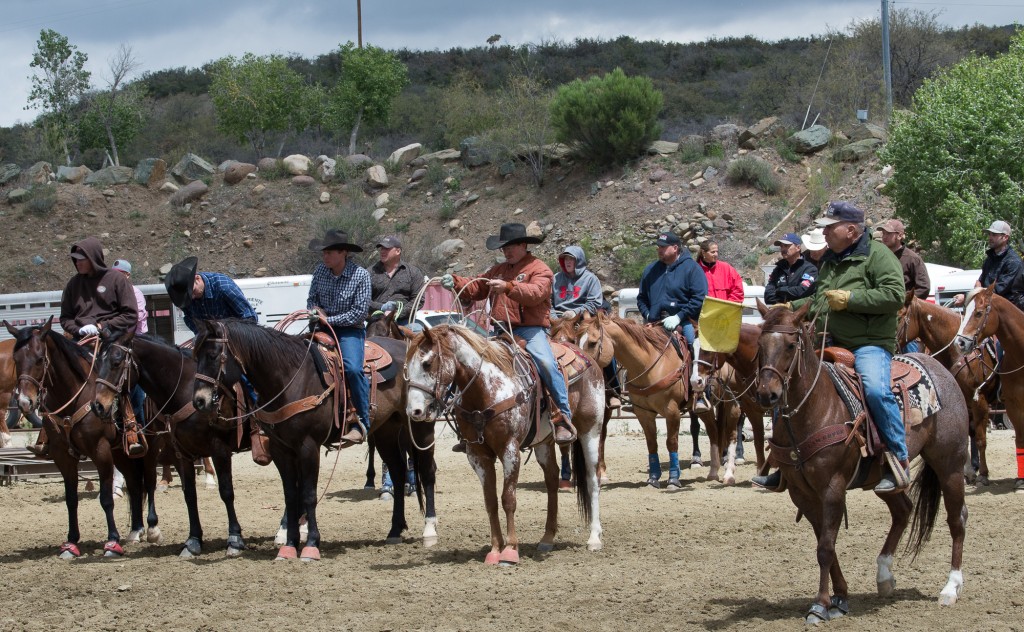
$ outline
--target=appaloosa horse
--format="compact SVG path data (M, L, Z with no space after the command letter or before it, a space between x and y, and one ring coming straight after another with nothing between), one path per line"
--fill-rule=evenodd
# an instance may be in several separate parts
M127 542L139 542L143 528L143 498L148 498L147 541L156 544L161 538L155 506L156 461L163 442L159 434L150 435L149 448L144 457L130 458L125 454L121 430L112 422L101 420L90 410L95 386L91 377L92 353L51 330L52 316L45 324L17 330L4 321L4 325L15 339L14 358L18 373L16 396L23 413L41 410L50 446L49 452L63 477L69 526L67 539L60 548L60 557L67 559L80 557L80 532L78 522L78 464L81 456L88 456L96 465L100 486L99 501L106 517L107 535L104 547L105 557L121 557L124 553L114 517L113 472L115 466L124 474L129 496L131 525Z
M1001 396L1006 412L1015 430L1017 474L1015 486L1016 493L1024 493L1024 318L1019 308L994 292L994 285L975 291L966 304L964 318L956 337L956 344L960 351L966 354L977 348L983 339L996 335L1004 351L1004 356L999 360L995 370L1001 381Z
M854 440L850 412L815 352L810 323L805 321L810 302L794 312L783 308L770 309L759 301L758 307L765 319L759 341L757 396L763 407L780 407L780 416L774 427L771 460L781 466L783 480L800 515L806 516L815 532L820 573L818 593L807 614L806 622L816 623L849 613L848 588L834 547L846 509L846 491L853 483L865 489L872 488L882 474L878 456L870 466L861 462L859 443ZM923 368L942 406L907 429L907 446L910 459L920 456L923 460L913 484L915 501L905 492L880 494L892 515L890 529L877 559L877 586L880 596L892 595L896 584L892 571L893 555L914 511L908 551L915 556L932 532L941 500L944 504L952 542L951 571L939 597L939 605L954 605L964 584L961 565L967 517L963 470L967 457L967 408L957 382L939 362L925 354L907 354Z
M532 359L513 343L485 339L464 326L440 325L411 337L406 363L408 374L407 411L412 422L433 421L434 415L449 407L467 444L467 458L481 481L489 521L491 541L485 564L518 564L520 543L515 524L516 496L522 449L532 447L543 470L548 502L545 529L537 550L552 550L558 522L558 470L554 451L553 432L546 409L542 414L539 398L544 396L539 388ZM573 445L573 466L577 473L577 502L582 516L590 525L589 550L599 550L602 546L596 461L604 398L603 378L598 365L573 353L573 365L581 369L569 382L569 401L578 436ZM501 501L506 516L507 537L503 534L498 513L495 461L500 459L504 473Z

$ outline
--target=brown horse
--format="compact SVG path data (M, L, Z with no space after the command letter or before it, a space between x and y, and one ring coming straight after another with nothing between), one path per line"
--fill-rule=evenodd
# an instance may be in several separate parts
M90 410L96 384L91 376L92 354L51 329L52 316L45 324L17 330L4 321L4 325L15 338L14 358L18 372L17 396L22 412L42 410L50 447L50 453L63 478L69 521L68 537L60 549L60 557L68 559L80 556L78 514L78 465L80 456L87 456L95 463L100 483L99 501L106 517L108 531L104 551L107 557L119 557L124 554L114 517L113 470L116 466L124 475L129 494L131 526L127 541L139 542L143 528L142 506L144 497L148 497L147 542L156 543L161 539L155 507L156 461L163 442L158 433L149 438L149 450L143 458L129 458L124 451L121 431L111 422L101 420Z
M626 379L623 385L628 391L638 421L644 433L648 450L648 485L659 489L662 470L658 452L656 419L659 414L665 418L667 430L666 444L669 454L669 477L667 483L669 488L681 488L681 472L678 457L678 438L681 413L687 409L689 397L689 379L682 361L664 329L657 327L645 327L632 320L599 314L580 325L578 332L581 348L602 365L607 365L613 357L626 371ZM701 417L709 429L713 424L713 415L704 412Z
M846 492L860 469L861 456L857 441L851 441L850 412L815 353L811 325L805 321L810 302L795 312L781 308L770 309L759 301L758 307L765 318L759 340L758 400L764 407L780 407L780 417L774 428L772 461L781 465L782 478L799 513L809 519L816 537L820 576L818 593L806 616L807 623L815 623L848 613L848 586L840 567L835 547L838 532L846 511ZM908 354L923 366L941 399L941 409L907 430L907 446L910 459L921 456L923 461L913 485L916 503L904 492L879 495L891 511L891 526L877 560L877 591L884 596L892 594L896 584L892 572L893 554L913 514L913 525L908 550L915 556L933 529L941 500L944 504L953 545L949 579L939 595L939 605L954 605L964 584L961 567L967 512L964 497L963 469L967 458L967 412L964 398L955 380L939 362L925 354ZM877 457L864 480L856 483L866 489L872 487L882 475ZM829 595L830 578L834 594Z
M1024 319L1021 312L1016 306L994 292L994 285L976 291L966 304L964 318L956 337L956 345L963 354L971 353L986 337L997 336L1005 354L998 362L996 370L1001 380L1001 398L1015 431L1017 474L1015 489L1018 493L1024 493Z
M555 458L552 428L546 411L534 426L534 415L540 408L532 358L511 344L488 340L465 327L454 325L439 325L420 334L412 334L406 361L408 375L407 414L413 422L431 421L437 409L450 406L467 445L467 458L481 481L490 527L491 543L484 563L510 565L519 562L519 538L515 528L516 494L522 449L532 447L543 470L548 500L545 531L538 547L539 551L551 551L557 529L558 499L558 470ZM569 385L569 399L578 438L573 445L573 465L577 472L577 498L580 511L590 528L589 550L599 550L602 546L596 465L600 421L604 404L604 384L601 370L592 362L587 362L585 368ZM507 539L502 532L498 512L495 465L500 458L504 474L501 499L507 521Z
M756 380L758 341L761 329L759 325L743 324L740 329L739 343L732 353L714 353L701 348L696 361L697 367L691 382L695 400L699 401L700 393L706 393L714 410L715 422L708 427L709 440L712 447L711 467L708 478L716 479L720 461L719 456L728 446L728 456L722 481L729 485L735 484L735 456L736 432L740 411L746 415L751 424L758 472L764 465L764 411L757 401L753 386Z
M908 292L905 304L899 314L900 324L897 335L897 344L901 347L916 339L920 339L937 360L953 374L965 397L971 419L972 437L977 447L980 467L977 473L972 466L967 471L968 480L984 485L989 485L989 471L986 452L990 402L997 397L999 386L999 377L995 372L996 359L988 346L979 346L966 355L953 343L962 321L961 316L958 312L915 297L912 292Z

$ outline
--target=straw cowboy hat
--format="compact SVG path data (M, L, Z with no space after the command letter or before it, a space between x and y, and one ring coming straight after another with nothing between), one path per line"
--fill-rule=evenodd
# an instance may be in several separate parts
M362 252L363 248L349 241L347 233L341 230L335 229L330 229L326 231L323 239L314 239L309 242L309 249L317 252L328 249L342 249L354 252Z
M825 239L821 228L816 228L801 236L801 241L805 249L812 251L818 251L827 247L827 243Z
M537 244L542 243L544 238L541 236L534 236L528 235L526 226L520 223L509 223L501 225L498 235L486 237L486 248L489 250L496 250L508 245L521 243L532 244Z
M186 308L191 302L198 261L197 257L191 256L173 266L165 278L164 284L171 302L181 309Z

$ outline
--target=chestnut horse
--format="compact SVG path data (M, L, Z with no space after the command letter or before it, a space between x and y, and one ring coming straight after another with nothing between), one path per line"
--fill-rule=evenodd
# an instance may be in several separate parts
M971 418L972 438L978 450L979 466L978 473L971 466L967 471L968 480L983 485L989 485L989 471L986 452L990 402L997 397L1000 380L995 371L996 359L987 346L980 346L965 354L953 343L962 321L961 316L958 312L915 297L912 292L908 292L905 304L899 314L900 324L897 334L897 345L901 347L908 342L919 338L936 359L954 375L965 397Z
M42 326L32 326L17 330L4 321L6 328L15 338L14 358L18 373L16 396L23 414L38 409L42 410L52 458L63 478L69 526L67 539L60 548L60 557L68 559L80 557L78 514L78 465L80 456L87 456L95 463L100 484L99 501L106 517L108 531L103 554L108 557L121 557L124 553L114 517L113 472L115 466L124 474L129 496L131 526L127 542L139 542L143 528L143 499L148 497L147 542L156 543L161 539L155 507L156 463L163 442L159 434L148 437L149 449L144 457L130 459L124 452L121 432L113 422L101 420L90 410L96 384L91 376L92 353L51 329L52 317Z
M794 312L783 308L770 309L759 301L758 307L765 319L759 341L757 396L763 407L780 407L780 415L773 432L773 461L779 463L784 481L800 515L807 516L816 536L820 575L818 593L807 614L806 623L816 623L849 613L848 587L836 554L836 539L846 511L846 493L860 467L861 454L857 441L851 441L850 412L820 362L813 344L812 325L805 321L810 302ZM940 397L942 408L907 430L907 445L910 461L920 455L923 460L913 484L915 500L903 492L879 495L891 513L891 526L877 560L877 586L880 596L892 595L895 585L892 566L895 550L913 514L913 524L907 550L915 556L931 533L941 501L945 504L947 522L952 538L952 558L948 581L939 594L939 605L954 605L964 584L961 566L967 516L963 470L967 457L967 410L962 393L951 374L936 360L924 354L907 354L922 365ZM861 487L869 488L882 476L877 457ZM828 590L831 578L833 594Z
M685 374L683 363L664 328L643 326L632 320L599 314L593 318L582 322L577 332L581 348L601 365L607 365L613 357L626 371L626 379L623 385L628 391L638 421L644 433L648 450L648 486L660 488L661 464L658 454L656 417L660 414L665 418L667 431L666 443L669 454L669 477L667 482L668 488L681 488L681 472L678 457L678 442L680 419L683 411L687 409L689 397L689 376ZM710 430L714 424L713 414L704 412L700 417Z
M956 345L962 353L968 353L979 346L981 340L996 335L1006 355L999 360L996 370L1001 382L1001 396L1006 412L1015 430L1017 473L1015 487L1016 493L1024 493L1024 315L1013 303L994 293L994 286L976 290L966 303L963 321L956 337Z
M757 401L753 386L756 380L758 341L761 329L759 325L743 324L740 329L739 343L732 353L719 353L700 349L691 383L695 401L699 401L700 394L706 393L710 404L714 407L715 423L708 428L709 440L712 446L711 467L708 478L716 479L723 447L728 446L723 482L728 485L735 484L735 458L736 432L740 411L744 412L751 424L758 472L764 465L764 411Z
M468 461L481 481L490 528L491 543L484 563L510 565L519 562L519 538L515 527L516 496L522 449L532 447L543 470L548 502L545 529L537 550L552 551L557 530L558 508L558 469L555 457L552 427L546 410L537 421L535 434L533 419L539 407L534 365L530 356L511 344L487 339L465 327L456 325L439 325L420 334L412 334L406 361L408 375L407 414L413 422L431 421L438 409L451 407L462 436L466 439ZM599 490L596 468L601 415L604 407L604 382L599 366L588 361L584 370L568 385L569 400L578 437L572 447L578 506L591 531L587 549L598 550L602 547L599 502ZM504 474L501 499L507 522L507 538L503 535L498 514L495 461L500 459Z

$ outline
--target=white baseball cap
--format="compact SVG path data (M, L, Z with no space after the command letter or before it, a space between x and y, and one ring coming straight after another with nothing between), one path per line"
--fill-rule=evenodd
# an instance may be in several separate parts
M986 229L986 233L987 232L995 234L1011 235L1011 229L1010 225L1006 222L1001 220L997 220L992 223L990 227Z

